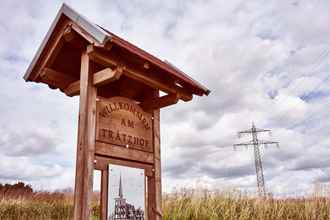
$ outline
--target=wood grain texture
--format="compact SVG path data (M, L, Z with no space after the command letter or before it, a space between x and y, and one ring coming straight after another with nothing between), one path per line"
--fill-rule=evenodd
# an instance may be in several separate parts
M92 83L92 76L90 73L90 62L87 53L83 53L81 59L80 92L81 90L80 99L79 112L78 135L77 157L76 166L75 191L74 200L74 220L88 220L90 215L91 201L92 196L94 163L95 143L96 106L96 89Z
M119 79L122 74L122 69L118 68L117 68L114 70L113 70L109 68L105 68L105 69L98 72L94 74L93 83L94 85L98 87L99 86L105 85Z
M106 69L100 71L93 74L93 85L97 87L99 87L105 85L114 81L118 80L122 74L122 70L119 68L112 70L110 68L106 68ZM79 95L80 91L80 81L78 80L76 81L71 83L67 85L64 89L64 93L69 96L71 97L74 96Z
M70 84L64 89L64 93L68 96L72 97L73 96L79 95L80 93L80 81L78 80L74 82L73 82Z
M155 192L155 180L154 176L147 178L147 203L148 211L147 209L148 216L148 220L155 220L156 218L156 211L155 213L156 207L156 202L155 197L156 199Z
M108 199L109 181L109 177L108 164L105 169L101 171L101 190L100 207L101 210L100 215L101 213L100 219L103 220L107 220L108 212Z
M73 77L71 75L56 71L50 68L43 68L40 74L41 81L51 86L61 88L59 89L63 89L65 88L73 82L77 80Z
M154 153L150 153L137 150L133 149L128 149L121 146L111 145L106 143L98 142L97 140L95 147L95 152L97 155L109 157L113 157L119 159L127 160L130 161L134 161L143 163L152 164L154 163L153 154Z
M37 74L33 77L32 81L37 81L37 79L44 68L52 65L57 55L63 46L64 44L63 35L66 28L69 23L70 22L65 22L59 26L58 31L52 35L52 36L47 44L45 49L41 56L42 58L38 63L38 67L37 65L38 70Z
M160 138L160 109L157 109L153 111L153 119L154 117L153 124L153 128L154 148L154 168L155 172L154 174L155 200L155 204L156 220L161 220L162 218L162 188L161 167L161 159ZM157 92L156 91L155 96L155 97L159 97L159 93Z
M171 94L155 98L145 101L140 104L141 107L146 111L157 109L158 109L175 104L178 102L179 98L177 94Z
M151 74L147 75L142 71L129 66L131 65L127 61L123 60L119 60L119 58L103 52L99 49L91 45L87 49L87 51L90 56L92 60L103 65L108 66L123 66L123 74L133 79L143 83L155 89L163 91L167 93L174 93L178 94L178 97L184 101L190 101L192 98L192 94L187 91L183 88L168 80L164 77L156 77L156 74Z
M147 176L153 176L153 167L152 165L139 162L132 161L119 159L110 157L100 156L96 155L95 158L96 162L95 165L95 169L101 170L105 170L107 169L109 164L124 166L134 168L144 169L146 177Z
M152 219L158 220L162 219L162 191L161 186L162 188L161 181L161 164L160 141L160 109L155 109L150 111L153 116L153 136L154 158L154 175L147 178L148 202L148 216ZM145 99L146 103L152 100L159 98L159 91L155 90L150 95L149 93L145 95Z
M142 151L153 152L152 141L152 115L143 111L143 109L132 100L122 97L113 97L109 99L104 99L100 98L97 102L97 117L96 140L102 142L122 146L125 148L141 150Z

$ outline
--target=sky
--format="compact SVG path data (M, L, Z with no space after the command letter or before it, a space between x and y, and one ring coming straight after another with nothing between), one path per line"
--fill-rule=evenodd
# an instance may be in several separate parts
M238 139L237 132L251 127L253 121L257 127L272 129L272 136L264 135L262 139L280 141L280 147L261 148L266 186L266 190L276 195L305 195L312 192L315 185L322 184L327 185L330 180L330 103L329 75L330 33L330 0L292 0L246 1L242 0L222 1L218 0L166 1L115 1L105 0L85 1L71 0L65 2L90 20L102 26L160 58L168 60L210 89L212 93L206 97L196 97L189 103L180 102L161 111L161 134L163 190L168 192L185 187L206 188L215 190L234 189L255 191L256 185L253 150L242 148L234 151L232 145L249 139ZM70 98L56 90L49 89L47 85L23 82L23 76L34 55L63 1L26 1L2 0L0 11L0 96L0 182L24 181L41 190L52 190L74 187L75 154L77 137L78 97ZM96 174L96 189L99 180Z

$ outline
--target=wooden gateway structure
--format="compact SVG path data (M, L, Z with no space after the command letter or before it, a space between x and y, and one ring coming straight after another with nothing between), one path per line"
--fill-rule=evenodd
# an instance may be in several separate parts
M101 211L102 219L107 219L108 175L108 164L114 164L144 169L146 178L146 215L148 220L162 219L161 203L162 199L161 184L160 126L160 108L175 104L180 100L187 102L192 100L193 95L203 96L209 94L209 90L172 65L157 58L101 27L90 22L85 18L64 4L59 11L46 36L30 65L24 77L25 81L30 81L47 84L52 89L58 89L68 96L80 96L79 114L74 203L74 220L88 220L90 213L90 207L93 184L93 169L101 170ZM160 97L160 90L166 95Z

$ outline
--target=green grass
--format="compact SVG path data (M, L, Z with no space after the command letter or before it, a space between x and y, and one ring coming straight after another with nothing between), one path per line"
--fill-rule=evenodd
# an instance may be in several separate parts
M204 193L198 193L187 191L179 193L164 195L163 208L163 219L166 220L283 220L330 220L330 199L317 197L301 199L252 199L241 195L213 193L206 192ZM73 209L72 196L52 199L51 193L47 198L33 198L0 200L0 220L32 220L59 219L63 220L68 219L72 219ZM96 220L99 216L99 206L95 201L92 210L93 216L91 219Z

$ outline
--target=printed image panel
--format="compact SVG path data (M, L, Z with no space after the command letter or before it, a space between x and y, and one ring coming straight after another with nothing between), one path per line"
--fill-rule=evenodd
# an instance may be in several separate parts
M108 220L121 220L125 219L130 220L145 220L145 214L144 210L145 204L145 175L143 169L131 168L122 166L114 165L109 165L108 200Z

